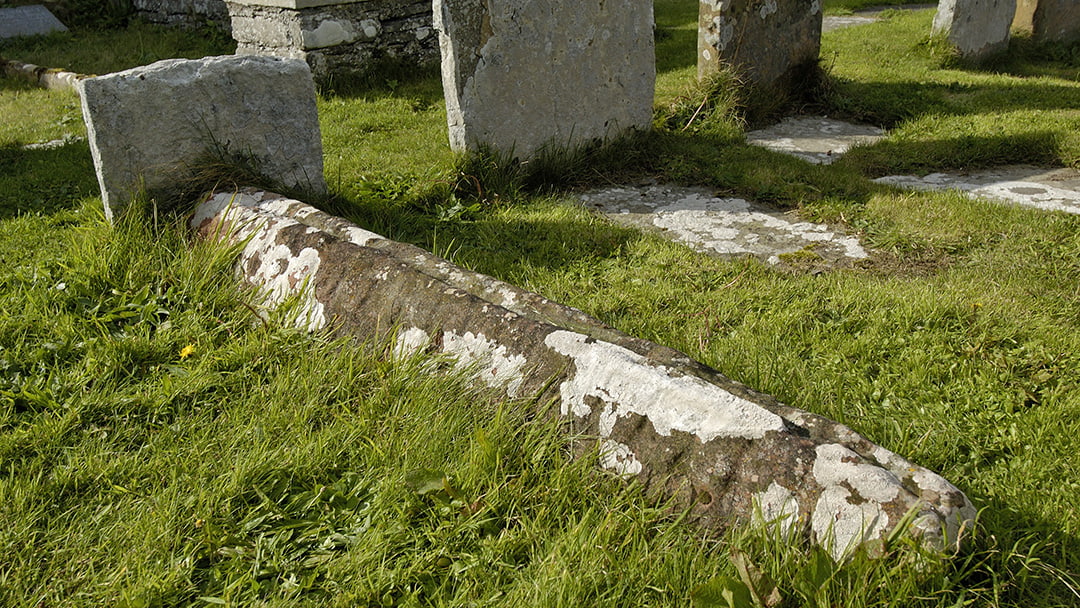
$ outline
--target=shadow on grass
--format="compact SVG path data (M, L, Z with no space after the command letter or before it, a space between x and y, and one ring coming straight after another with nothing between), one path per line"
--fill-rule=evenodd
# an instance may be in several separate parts
M42 149L26 149L19 146L0 146L0 220L26 213L49 213L77 206L83 197L98 195L98 188L88 144L84 142L72 142L54 148Z
M1060 162L1057 134L1051 132L1042 131L1021 134L992 136L960 135L952 138L913 141L890 139L868 146L858 146L850 150L836 165L853 169L865 175L876 177L893 174L924 174L928 172L948 170L966 170L1013 164L1035 164L1054 165Z
M1042 82L1002 85L980 85L955 82L950 83L903 81L892 82L876 81L856 81L833 77L831 83L831 91L826 94L825 106L835 114L864 122L873 123L888 128L908 119L930 114L943 115L970 115L999 113L1022 110L1040 111L1073 110L1080 108L1080 87L1069 87Z

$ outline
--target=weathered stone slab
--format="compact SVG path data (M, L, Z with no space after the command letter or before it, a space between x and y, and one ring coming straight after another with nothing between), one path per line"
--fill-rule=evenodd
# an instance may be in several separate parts
M815 68L819 53L822 24L821 4L819 0L700 0L698 40L698 74L700 78L718 70L723 64L733 66L749 82L762 89L789 92L807 70Z
M1053 42L1072 42L1080 39L1080 3L1075 0L1017 0L1017 9L1013 24L1013 29L1030 32L1034 40Z
M394 60L420 65L435 65L439 58L438 41L432 26L432 5L430 0L229 0L227 4L238 54L247 54L302 58L307 61L317 80L325 81L333 77L366 74L378 60Z
M460 151L474 151L484 147L524 159L547 147L557 150L571 148L634 130L647 130L651 123L655 75L652 4L631 0L606 0L598 2L567 2L556 0L436 0L434 22L439 34L451 148Z
M759 518L790 533L807 533L839 559L858 544L885 536L911 514L910 531L937 546L954 545L963 528L971 525L976 512L962 492L934 473L872 443L845 426L784 405L731 380L676 351L627 336L577 311L489 277L459 268L416 247L391 241L301 203L265 191L215 193L199 207L191 222L201 235L244 244L237 268L246 280L264 290L270 304L297 297L302 302L301 324L368 341L380 339L396 327L396 355L424 350L452 355L456 365L493 390L508 397L533 397L543 404L554 399L573 436L593 437L578 447L600 444L603 467L623 476L634 477L689 509L692 516L707 526L723 527Z
M62 23L43 5L30 5L11 8L0 8L0 39L22 36L29 36L46 34L61 31L67 31L67 27Z
M1016 0L940 0L931 30L936 34L946 36L951 44L957 48L963 58L977 61L1006 49L1009 41L1010 29L1016 10Z
M182 180L189 177L192 166L207 157L238 157L275 182L315 192L325 192L321 143L313 79L305 62L294 59L225 56L191 60L166 60L148 66L79 81L78 86L92 154L107 214L111 218L143 187L152 195L168 193Z

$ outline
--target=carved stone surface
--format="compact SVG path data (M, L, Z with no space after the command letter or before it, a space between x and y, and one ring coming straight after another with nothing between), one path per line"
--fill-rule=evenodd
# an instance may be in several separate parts
M604 0L589 2L566 2L554 0L436 0L434 22L439 35L451 147L460 151L489 147L504 154L526 159L548 145L555 150L571 148L633 130L650 128L655 81L655 59L651 3L631 0Z
M129 202L138 189L144 188L152 195L172 191L179 180L189 179L192 166L205 158L238 157L275 182L317 192L326 191L314 85L306 63L293 59L224 56L192 60L170 60L77 82L90 145L108 217Z
M231 20L233 36L238 45L236 53L301 58L307 61L317 79L322 81L334 76L366 74L377 60L395 60L422 65L433 65L439 60L438 41L432 25L432 3L427 0L229 0L227 4Z
M599 444L603 467L625 477L636 477L654 491L671 497L703 525L720 528L757 518L788 533L807 533L840 560L855 546L887 535L911 513L910 531L938 547L955 544L963 528L971 525L976 511L962 492L938 475L868 441L849 428L816 415L787 406L735 382L669 348L627 336L582 313L484 275L464 270L413 246L394 242L301 203L264 191L214 193L198 208L191 222L201 235L244 244L237 266L241 277L265 291L268 304L299 297L299 325L376 341L396 327L395 357L421 351L441 352L475 380L508 397L535 397L541 404L555 399L572 435L579 438L578 450Z
M1075 0L1017 0L1017 10L1013 25L1014 29L1030 32L1035 40L1046 41L1072 42L1080 39L1080 3Z
M699 78L717 70L722 65L731 65L750 82L761 88L787 91L798 82L802 73L814 67L819 55L822 24L822 12L819 0L699 0L698 71Z
M1010 28L1016 12L1016 0L940 0L933 24L932 29L935 34L944 35L959 51L962 57L976 61L1007 49L1010 33Z

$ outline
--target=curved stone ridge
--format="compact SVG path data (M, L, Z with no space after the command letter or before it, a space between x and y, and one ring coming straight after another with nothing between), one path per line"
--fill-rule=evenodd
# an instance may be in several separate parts
M396 331L395 357L419 351L441 352L482 383L508 396L557 401L572 434L597 439L601 465L619 475L634 477L684 506L704 525L720 527L757 519L789 533L806 532L839 559L864 542L881 538L907 520L912 532L938 547L955 546L964 528L972 524L976 511L961 491L936 474L874 444L843 425L785 405L733 381L671 349L627 336L577 311L483 275L459 268L418 248L391 241L296 201L263 191L212 194L190 221L204 237L245 243L237 266L245 279L263 289L269 304L299 297L302 323L310 328L371 339ZM584 451L595 443L579 441L576 449Z

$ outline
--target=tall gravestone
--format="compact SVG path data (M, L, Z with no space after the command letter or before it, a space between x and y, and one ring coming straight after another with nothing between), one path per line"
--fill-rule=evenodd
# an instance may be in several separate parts
M1072 42L1080 39L1080 1L1074 0L1017 0L1017 7L1013 28L1018 30L1030 32L1033 39L1038 41L1059 42Z
M763 90L787 91L798 83L802 74L815 67L819 55L822 20L821 3L817 0L701 0L699 6L698 51L698 76L702 78L726 65L732 66L750 83Z
M655 63L652 2L636 0L434 0L434 22L440 38L443 80L451 145L457 151L487 148L523 159L530 157L546 147L562 150L650 126L655 82Z
M944 36L958 49L962 58L978 61L1007 48L1010 34L1010 28L1016 13L1016 0L940 0L933 24L933 33Z
M192 176L192 169L209 158L237 157L271 180L287 186L318 192L326 191L314 84L309 68L301 59L226 56L191 60L167 60L121 72L83 80L78 83L90 146L108 218L112 218L143 188L151 195L167 194Z

